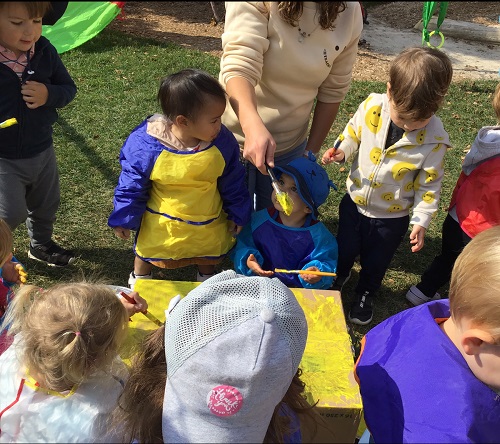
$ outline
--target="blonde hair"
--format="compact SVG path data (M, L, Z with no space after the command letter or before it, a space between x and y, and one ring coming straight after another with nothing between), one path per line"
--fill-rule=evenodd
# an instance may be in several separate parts
M46 290L31 285L21 287L13 299L6 313L4 325L10 325L8 334L22 334L21 360L31 374L38 375L43 378L44 387L56 391L64 391L84 381L100 370L106 370L117 355L119 347L126 336L128 320L127 312L114 291L105 285L85 282L58 284Z
M475 327L486 328L499 344L500 338L500 226L495 226L480 233L467 244L458 257L453 268L450 284L449 295L450 313L455 322L459 322L463 318L470 320Z
M123 432L123 442L131 442L135 439L142 443L163 443L162 430L162 417L165 387L167 375L167 367L164 347L165 327L163 326L147 334L142 343L138 344L131 364L130 373L112 416L111 428ZM300 378L302 371L298 369L281 403L276 407L272 416L263 443L284 442L284 437L295 432L292 428L289 418L279 411L283 403L296 413L310 416L313 420L312 407L305 398L305 384Z
M2 219L0 219L0 267L3 266L4 261L5 261L12 251L13 247L13 237L12 232L8 224Z
M427 47L412 47L406 49L395 57L390 66L389 77L391 101L395 110L401 117L415 121L428 119L438 110L442 103L450 85L453 73L452 63L447 55L439 49Z
M495 91L493 95L492 104L494 110L499 124L500 124L500 83L498 83L495 89Z

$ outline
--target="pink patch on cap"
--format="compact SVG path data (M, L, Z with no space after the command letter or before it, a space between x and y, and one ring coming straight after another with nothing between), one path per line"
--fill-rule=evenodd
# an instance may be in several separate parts
M241 409L243 402L243 398L240 392L234 387L226 385L221 385L212 389L207 396L207 405L210 411L216 416L223 417L234 415Z

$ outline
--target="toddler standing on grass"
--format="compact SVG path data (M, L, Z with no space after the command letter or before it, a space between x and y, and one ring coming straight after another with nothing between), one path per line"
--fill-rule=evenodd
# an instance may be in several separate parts
M418 252L424 245L425 233L433 215L437 211L444 171L443 166L445 153L450 144L449 137L436 113L441 105L451 83L453 70L449 57L438 49L426 47L404 49L391 63L386 94L371 93L360 105L335 144L339 148L331 148L325 152L322 159L323 163L344 162L353 156L350 172L347 181L347 192L339 205L339 223L337 237L339 256L336 279L332 288L340 291L351 275L351 270L358 254L361 268L348 319L355 324L366 325L372 321L374 300L394 254L411 224L410 242L412 252Z
M239 147L234 136L220 121L226 106L226 95L220 83L203 70L187 69L168 76L162 80L157 97L163 112L149 117L133 130L121 149L120 158L122 169L114 195L114 208L107 222L119 238L129 239L131 229L136 231L134 246L135 257L134 268L129 277L129 284L132 289L137 279L152 278L152 267L177 268L194 264L198 266L197 280L202 281L214 274L216 264L220 263L235 244L235 237L250 219L252 204L245 183L245 170L239 159Z
M449 282L454 263L459 254L474 236L488 228L500 224L500 126L485 126L480 129L470 149L464 159L461 172L453 192L448 212L442 226L442 245L440 255L436 256L431 264L422 275L419 283L411 287L405 296L414 306L433 300L440 299L439 288ZM498 84L494 93L492 103L499 125L500 125L500 84Z
M126 367L118 356L119 347L126 336L129 316L148 308L146 303L135 291L129 295L136 301L135 305L117 297L114 291L108 286L83 282L79 283L58 284L46 290L27 284L18 290L6 313L2 328L9 327L8 334L15 335L13 343L0 357L0 442L117 442L116 436L108 434L108 416L115 406L127 375Z
M28 254L29 258L41 261L51 266L66 266L75 260L74 252L61 247L52 240L54 224L60 201L59 176L53 142L53 126L58 117L57 108L62 108L74 99L77 89L55 48L42 34L42 19L50 10L50 2L0 2L0 90L2 95L0 102L0 122L16 118L15 123L0 130L0 215L13 230L26 220L30 244Z

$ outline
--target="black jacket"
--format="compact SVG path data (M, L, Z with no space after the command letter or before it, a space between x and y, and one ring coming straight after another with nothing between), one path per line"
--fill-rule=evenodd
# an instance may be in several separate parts
M36 42L34 56L29 62L22 75L22 81L31 80L46 84L48 91L48 98L46 104L35 109L29 109L22 97L21 90L21 83L17 74L9 67L0 63L0 122L15 117L19 123L0 130L0 158L16 159L33 157L51 146L53 126L58 116L56 109L66 106L75 96L77 89L54 46L43 36Z

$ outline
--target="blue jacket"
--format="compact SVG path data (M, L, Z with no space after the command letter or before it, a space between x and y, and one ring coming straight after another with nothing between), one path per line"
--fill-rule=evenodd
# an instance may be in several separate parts
M19 123L0 130L0 158L16 159L33 157L52 146L52 127L58 117L56 108L64 107L75 97L77 89L75 84L64 65L54 46L43 36L35 43L35 54L22 74L22 81L31 80L46 84L48 91L48 97L46 105L30 110L21 96L21 83L16 73L9 67L0 63L0 122L15 117Z
M405 310L380 323L366 334L363 347L355 369L355 374L360 386L366 425L376 443L448 443L455 442L498 443L500 436L500 396L480 380L475 377L458 349L440 328L436 320L450 317L448 299L435 301Z
M237 237L237 243L235 249L230 253L236 272L250 277L254 274L248 267L246 262L249 255L254 254L258 263L263 269L272 271L276 268L287 269L306 269L313 266L324 272L336 272L338 256L338 248L336 239L323 223L318 221L303 227L288 227L276 221L270 214L269 208L252 213L250 224L246 225ZM328 289L332 285L333 277L324 276L315 284L310 284L303 280L299 274L275 273L276 277L289 287L323 289Z

